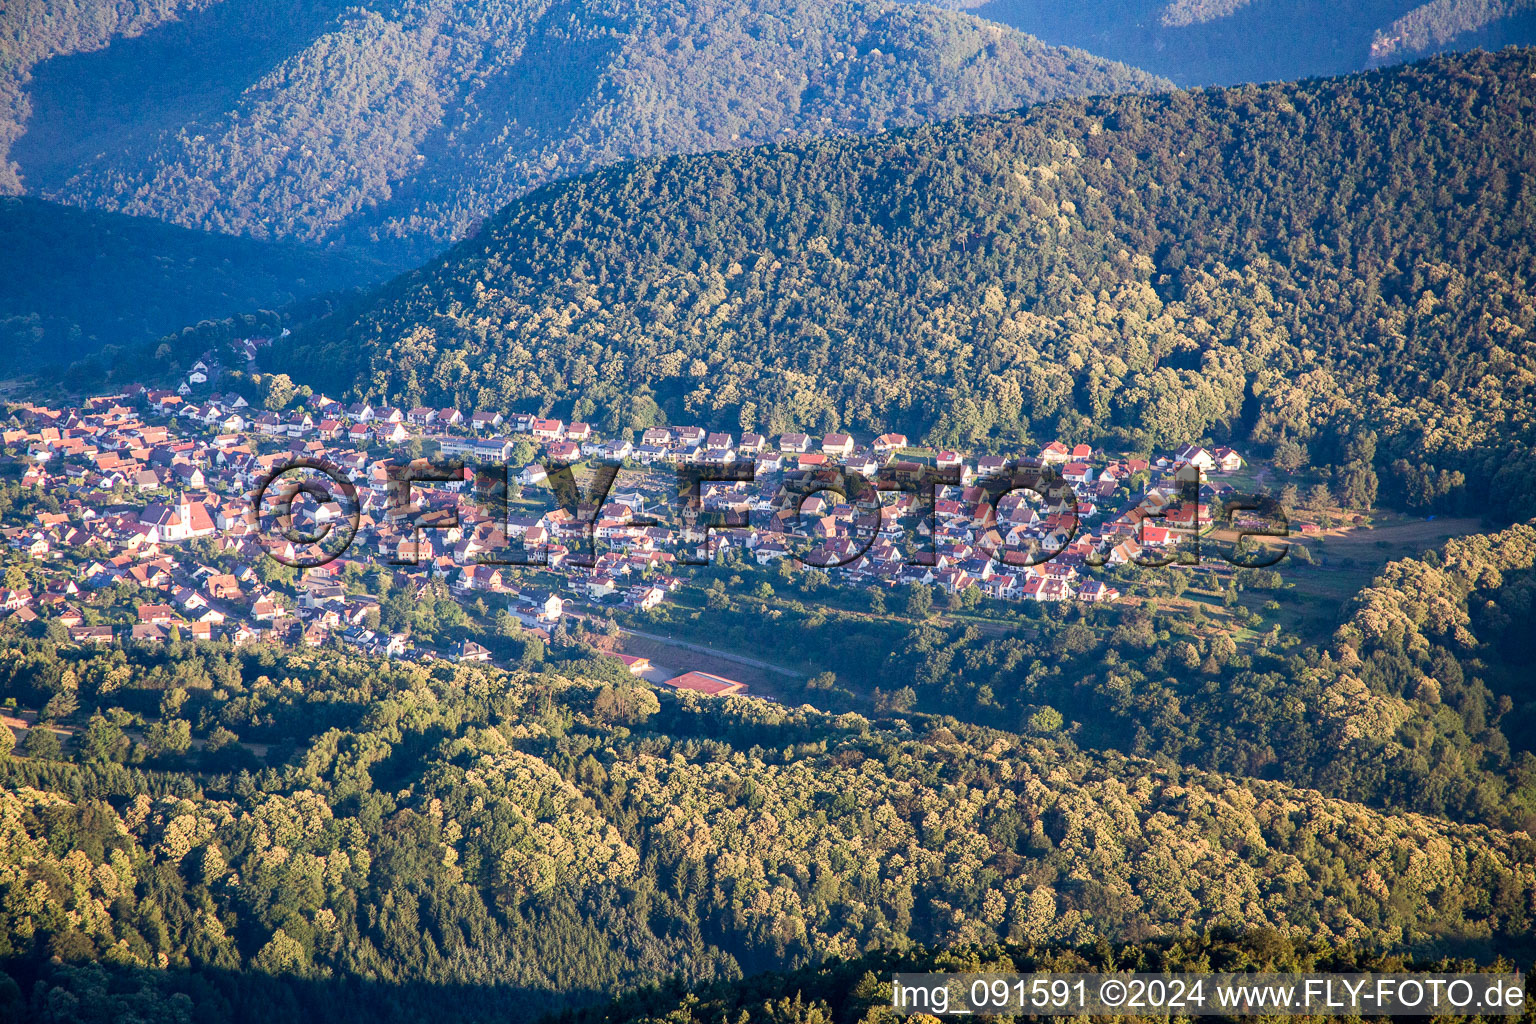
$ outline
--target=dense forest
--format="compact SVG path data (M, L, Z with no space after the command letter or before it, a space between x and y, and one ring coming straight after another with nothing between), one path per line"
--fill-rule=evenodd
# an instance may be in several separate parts
M1165 81L1079 51L1048 47L1014 30L955 12L877 2L731 0L707 4L667 0L495 0L467 5L441 0L223 0L151 33L32 67L27 96L33 114L10 152L29 191L68 203L163 218L183 226L269 238L373 244L404 266L434 254L510 199L540 184L632 157L729 148L791 137L872 131L1065 96L1161 87ZM208 61L208 52L230 53L230 60Z
M884 950L789 971L770 972L694 986L676 978L626 994L612 1001L543 1017L551 1024L743 1024L748 1020L779 1024L874 1024L902 1019L892 1013L891 974L925 972L1086 973L1116 970L1204 974L1220 972L1331 973L1508 971L1510 959L1422 958L1295 941L1273 931L1219 928L1203 933L1131 943L1069 947L994 943ZM272 1017L389 1024L417 1021L424 1015L451 1020L494 1019L495 998L482 989L372 984L343 979L206 971L196 975L110 966L63 963L50 967L30 1004L0 982L0 1004L19 1022L197 1020L217 1024L269 1021ZM1117 1019L1133 1024L1166 1018L1121 1014ZM520 1019L537 1020L544 1016L525 1007ZM1510 1018L1467 1016L1468 1024ZM445 1000L451 1000L459 1012L443 1017Z
M305 296L374 283L389 275L384 266L361 254L233 238L183 229L150 220L84 211L31 198L0 197L0 343L6 351L5 373L12 374L89 357L106 364L113 358L102 347L136 348L200 321L283 307Z
M939 6L964 10L1035 35L1048 42L1072 45L1161 74L1184 86L1287 80L1346 73L1450 50L1493 49L1536 42L1536 8L1527 0L1357 0L1344 4L1329 0L1076 0L1071 4L1042 0L935 0Z
M651 614L643 628L720 641L732 649L769 652L789 664L815 666L804 697L820 706L859 708L861 694L885 710L939 713L1028 735L1067 735L1079 746L1301 785L1391 811L1412 811L1536 832L1536 689L1524 667L1536 650L1515 623L1530 612L1536 585L1536 524L1520 524L1494 534L1455 539L1419 558L1391 562L1351 603L1336 635L1316 644L1257 613L1243 630L1226 620L1168 612L1191 579L1173 571L1147 590L1150 603L1134 607L1051 610L1028 604L998 630L996 617L948 619L926 591L867 596L829 588L808 573L795 583L774 572L735 562L716 568L701 601L673 603ZM1260 606L1308 569L1289 565L1284 573L1243 569L1222 584L1227 597ZM787 600L768 610L762 597L776 593Z
M1478 956L1519 952L1536 904L1536 848L1526 834L1412 814L1387 815L1305 790L1078 747L1062 735L1027 737L920 714L874 720L752 701L659 694L581 646L550 652L516 673L479 666L375 663L336 652L188 644L88 650L0 629L0 691L49 715L0 758L0 967L0 1000L52 1020L123 1018L114 1001L150 1020L160 999L207 1019L243 1019L237 1007L280 975L294 980L279 1002L330 999L366 1010L379 1001L419 1006L438 989L435 1017L486 1019L532 1004L554 1010L668 978L691 984L925 944L1012 942L1072 946L1234 927L1329 944Z
M1060 102L1022 112L899 131L870 140L838 140L638 163L544 189L509 206L473 240L382 289L371 309L321 321L277 354L295 376L396 403L549 410L618 430L666 417L737 429L896 429L943 444L1015 445L1058 437L1144 452L1206 437L1286 451L1301 463L1355 468L1391 502L1522 515L1536 509L1530 450L1536 406L1533 360L1536 158L1529 144L1536 113L1536 50L1506 50L1303 84Z
M1475 962L1449 959L1431 961L1369 953L1356 948L1296 943L1271 931L1217 931L1199 935L1122 945L1103 943L1081 948L1042 948L993 944L882 952L792 972L772 973L690 989L673 984L628 996L609 1006L565 1015L561 1024L726 1024L743 1021L770 1021L785 1024L865 1024L902 1019L891 1012L891 976L895 973L1090 973L1117 970L1151 973L1274 972L1278 973L1331 972L1343 973L1473 969ZM1115 1018L1133 1024L1150 1019L1126 1013Z
M8 159L9 148L23 132L32 107L26 90L32 68L51 57L99 49L118 36L137 36L183 14L203 8L219 0L14 0L9 0L0 11L0 194L14 194L22 188L15 165Z
M1536 29L1536 4L1529 0L1429 0L1405 14L1378 32L1372 46L1372 58L1377 61L1430 52L1463 42L1470 36L1486 47L1493 41L1531 43Z

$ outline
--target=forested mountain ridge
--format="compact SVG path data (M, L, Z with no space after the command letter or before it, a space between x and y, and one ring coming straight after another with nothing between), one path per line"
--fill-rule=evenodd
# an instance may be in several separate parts
M799 135L865 132L1069 95L1162 87L1165 81L1079 51L1047 47L1016 31L951 11L858 0L720 0L706 5L673 0L492 0L468 5L439 0L221 0L170 25L93 53L47 61L31 68L31 118L11 152L29 191L60 201L165 219L185 226L265 238L377 244L396 258L425 259L512 197L543 183L632 157L735 147ZM195 55L228 50L229 61L209 62Z
M1230 926L1272 929L1284 937L1379 947L1494 951L1529 934L1536 893L1536 851L1527 835L1411 814L1388 815L1274 782L1237 779L919 716L878 722L743 699L658 695L608 660L572 649L535 672L359 660L333 652L175 643L156 650L86 650L0 631L5 691L26 701L67 691L81 708L71 762L29 732L22 759L0 750L0 966L31 991L40 978L94 1006L113 971L192 970L214 1021L235 1016L216 978L227 971L319 980L388 1001L391 986L463 993L438 1007L452 1019L494 1019L531 1000L548 1009L674 976L687 984L925 942L1079 944ZM62 996L56 1012L74 1020L82 1003ZM0 1006L22 998L0 975Z
M24 131L24 123L33 111L25 90L32 67L51 57L99 49L118 36L136 36L180 15L219 2L215 0L10 0L0 11L0 194L15 194L22 188L14 164L7 158L10 147Z
M242 239L183 229L151 220L82 210L25 197L0 197L0 341L6 352L5 373L66 365L110 345L127 348L144 345L200 321L277 309L308 295L376 283L389 275L385 266L357 253Z
M1343 4L1327 0L1077 0L1071 4L1043 0L936 0L939 6L961 10L1026 31L1052 43L1080 46L1168 77L1185 86L1296 79L1346 73L1452 50L1493 49L1536 42L1536 5L1527 0L1358 0Z
M1520 513L1536 502L1528 460L1535 412L1536 155L1529 143L1536 116L1536 51L1512 49L1305 83L1073 101L883 135L637 163L545 189L510 205L473 240L380 290L372 305L297 334L277 355L287 369L323 385L397 403L550 410L618 429L665 416L746 429L897 429L947 444L1036 442L1058 436L1145 451L1210 435L1251 446L1290 445L1317 464L1357 467L1361 494L1383 487L1414 508L1450 504Z

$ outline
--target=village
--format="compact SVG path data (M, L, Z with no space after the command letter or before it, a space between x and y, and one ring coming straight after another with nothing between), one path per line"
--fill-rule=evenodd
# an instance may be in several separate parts
M1206 478L1242 469L1238 452L1190 445L1152 459L1114 458L1090 447L1053 441L1019 459L918 448L893 432L859 443L852 434L732 434L691 426L654 426L629 437L598 437L591 426L524 414L347 404L314 394L283 410L257 409L239 393L192 394L209 380L201 361L178 391L133 386L62 409L29 403L11 406L1 438L26 490L50 497L44 509L2 523L11 564L0 592L0 616L26 623L56 620L76 644L216 640L318 646L333 639L371 655L489 661L492 652L471 638L444 650L378 628L378 598L355 585L359 568L378 565L409 586L446 585L459 600L508 611L533 635L548 640L564 623L649 610L671 598L693 565L732 550L762 566L790 558L807 571L823 566L839 586L890 588L919 585L1013 602L1111 602L1123 595L1094 568L1162 564L1210 525L1214 507L1232 487ZM273 527L271 499L254 515L251 496L299 459L356 482L355 499L334 492L323 502L287 498L281 528ZM883 491L858 501L829 489L805 496L787 482L837 470L872 477L890 469L948 474L926 505L920 489ZM546 466L619 465L600 507L564 508L549 489ZM714 467L736 480L702 485L700 510L745 527L693 531L678 504L677 466ZM406 451L464 464L453 478L393 487L389 467L407 464ZM511 467L500 508L477 492L475 467ZM346 531L346 549L312 566L303 560L306 538ZM1055 488L988 488L989 481L1018 467L1049 474ZM742 685L707 672L658 680L707 693L738 692ZM121 584L133 587L132 613L102 614L90 596ZM1181 500L1191 479L1199 489L1198 502ZM273 572L284 565L306 565L302 572Z

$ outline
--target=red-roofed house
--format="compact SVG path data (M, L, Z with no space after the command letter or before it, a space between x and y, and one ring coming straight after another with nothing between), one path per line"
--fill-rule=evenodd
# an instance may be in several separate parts
M651 669L651 664L647 658L624 654L613 655L623 663L628 671L633 675L640 676Z
M712 696L743 693L746 689L746 684L706 672L691 671L665 681L666 684L680 690L686 690Z
M852 454L854 447L853 439L849 435L840 433L829 433L823 438L822 449L823 454L845 457Z

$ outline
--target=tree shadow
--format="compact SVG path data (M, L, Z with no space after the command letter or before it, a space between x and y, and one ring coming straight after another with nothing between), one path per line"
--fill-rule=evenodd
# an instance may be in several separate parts
M120 1024L140 1021L196 1024L293 1024L305 1021L351 1022L374 1024L418 1024L422 1022L533 1021L552 1013L608 1002L608 994L595 992L557 993L515 986L475 985L443 985L420 982L395 982L351 976L313 978L208 968L161 970L96 962L61 962L57 958L40 962L11 961L0 964L0 1021L98 1022Z
M28 93L32 108L25 133L10 150L30 191L49 191L100 160L123 166L153 150L164 136L229 110L244 89L289 56L300 51L331 27L337 14L349 6L382 6L345 0L225 0L134 37L115 39L101 50L52 58L33 67Z

